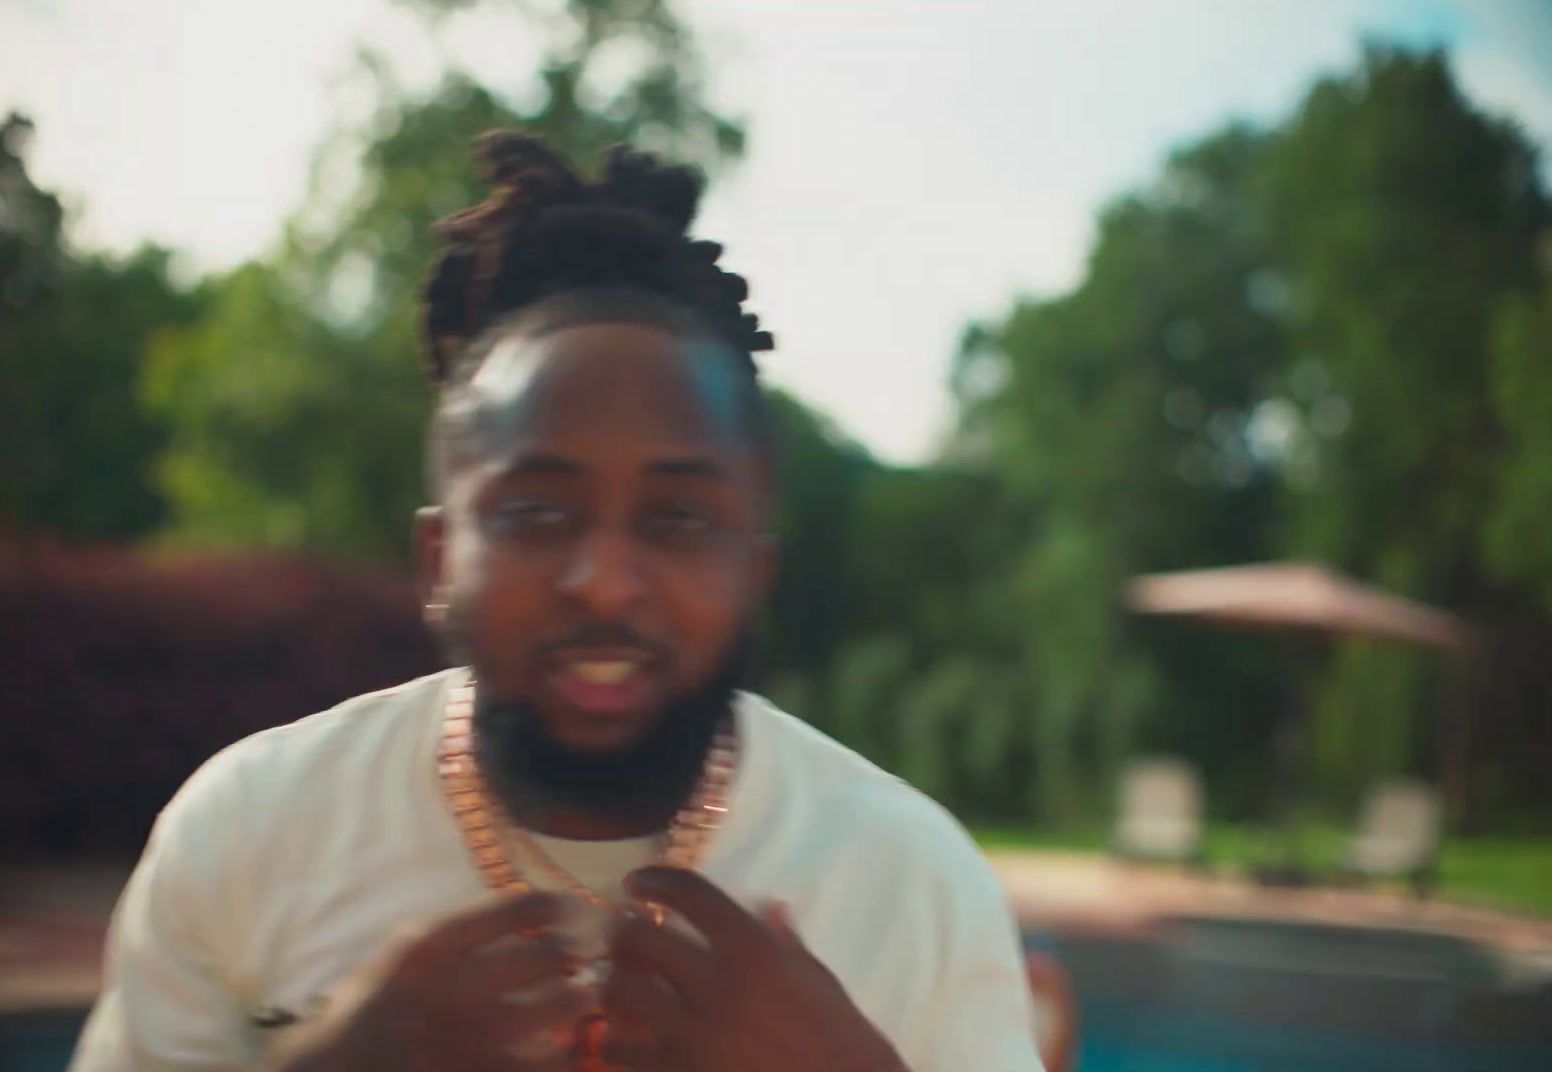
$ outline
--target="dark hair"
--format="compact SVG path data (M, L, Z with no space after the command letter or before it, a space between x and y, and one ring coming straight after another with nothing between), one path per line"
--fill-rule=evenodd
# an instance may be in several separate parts
M485 201L439 222L436 231L447 247L435 263L424 288L425 369L440 395L431 437L428 475L433 489L439 486L473 421L472 404L459 389L483 360L500 329L510 325L540 332L577 323L615 321L650 323L684 335L704 335L726 344L729 356L747 376L742 411L758 452L773 464L770 425L752 354L774 348L773 338L742 305L749 291L745 279L718 266L722 246L687 236L703 187L702 175L692 168L666 164L653 155L619 146L606 152L599 179L587 181L538 138L508 129L483 134L475 146L492 191Z
M475 145L492 191L485 201L441 221L436 230L447 246L435 264L423 292L427 374L440 389L457 382L463 366L479 356L475 341L505 319L565 294L575 306L589 292L609 292L618 308L622 292L636 295L634 304L658 307L658 321L692 322L742 356L753 378L753 353L773 349L773 339L742 306L749 290L743 277L718 267L721 245L687 236L703 187L702 176L692 168L666 164L650 154L619 146L606 153L598 180L585 180L541 140L509 129L484 134Z

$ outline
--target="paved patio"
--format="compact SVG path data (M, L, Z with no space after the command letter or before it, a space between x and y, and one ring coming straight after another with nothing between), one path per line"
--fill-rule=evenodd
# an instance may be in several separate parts
M129 872L123 867L90 866L10 868L0 873L0 1012L11 1010L80 1007L90 1002L98 988L103 941L112 907Z
M1028 924L1056 929L1121 931L1151 929L1173 916L1190 916L1274 920L1416 930L1471 939L1497 954L1512 977L1552 979L1552 920L1432 899L1422 901L1406 893L1382 889L1317 887L1277 888L1261 886L1242 876L1210 874L1190 869L1134 863L1095 853L1031 851L990 852L991 862L1010 891L1019 917Z

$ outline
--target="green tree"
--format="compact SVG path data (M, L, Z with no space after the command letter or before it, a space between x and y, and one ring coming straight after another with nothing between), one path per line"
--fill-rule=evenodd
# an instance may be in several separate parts
M851 569L850 542L861 520L863 489L880 466L862 447L850 441L822 417L783 391L766 391L780 467L775 527L781 541L777 580L769 602L763 656L770 670L778 674L802 674L815 681L849 636L855 636L853 607L857 594Z
M1234 128L1172 157L1160 181L1143 193L1119 200L1105 212L1084 282L1069 296L1020 303L1003 324L971 333L956 373L966 414L959 452L986 457L1025 522L1020 548L1007 575L991 581L1015 592L1031 715L1039 808L1050 819L1070 818L1096 803L1088 786L1104 783L1122 757L1144 740L1179 745L1193 727L1222 713L1202 708L1193 680L1211 655L1210 645L1187 643L1150 651L1136 642L1116 597L1127 577L1138 572L1257 557L1269 537L1280 457L1262 442L1269 407L1277 397L1284 337L1277 319L1280 283L1257 228L1252 178L1262 136ZM1240 761L1263 753L1255 732L1242 726L1223 744L1241 748ZM1241 679L1247 706L1267 705L1252 681Z
M810 717L824 730L890 770L898 762L899 742L898 704L903 700L911 672L911 655L908 645L897 636L887 634L854 639L833 655L823 680L821 697Z
M1320 479L1296 500L1299 546L1416 593L1460 602L1475 583L1466 565L1479 559L1481 525L1496 485L1500 421L1490 387L1488 351L1492 319L1508 295L1528 289L1535 280L1537 244L1549 220L1547 203L1537 183L1533 149L1512 125L1480 115L1461 95L1441 54L1416 55L1375 47L1356 74L1322 81L1271 147L1265 167L1269 216L1295 286L1292 325L1300 358L1318 366L1351 413L1341 433L1321 442Z
M0 218L0 295L9 321L34 295L54 281L64 261L63 211L57 197L38 188L27 173L24 156L35 127L29 118L12 112L0 125L0 204L5 208Z
M1493 504L1487 527L1487 559L1496 577L1505 582L1519 582L1534 592L1542 610L1552 615L1552 495L1547 490L1552 487L1552 272L1548 272L1538 293L1512 297L1499 312L1492 340L1491 374L1495 408L1502 427L1502 448L1494 477Z
M1542 466L1531 425L1547 422L1545 412L1527 421L1528 382L1552 373L1544 354L1515 347L1513 338L1525 314L1501 311L1535 288L1539 248L1552 215L1537 178L1534 148L1512 124L1484 115L1463 97L1441 52L1417 54L1375 46L1354 73L1321 81L1270 145L1264 167L1267 217L1293 288L1289 322L1298 361L1317 371L1344 415L1339 433L1320 438L1311 454L1314 477L1289 496L1294 550L1328 560L1398 591L1463 612L1492 633L1525 597L1499 581L1494 559L1534 586L1543 582L1511 548L1525 471ZM1353 788L1375 768L1352 757L1380 755L1387 766L1436 768L1439 677L1423 654L1352 647L1334 661L1323 682L1317 716L1328 771ZM1501 315L1505 338L1495 360L1492 332Z
M7 387L0 399L0 454L7 458L5 479L0 481L0 519L25 531L42 531L82 539L129 539L145 533L163 521L165 505L151 482L150 461L163 442L164 431L135 404L135 387L149 342L166 327L191 319L201 306L199 295L173 283L167 253L150 247L123 259L74 251L67 239L67 221L56 197L36 186L26 172L24 154L31 123L14 114L0 125L0 377Z
M1531 714L1552 689L1525 653L1547 634L1545 530L1546 415L1545 266L1537 257L1550 219L1531 144L1512 125L1480 114L1458 91L1443 55L1372 47L1356 71L1319 82L1287 123L1266 132L1236 126L1173 155L1157 184L1105 211L1084 281L1068 296L1020 303L1003 324L970 332L956 375L964 426L953 456L995 472L1027 526L1012 574L1027 632L1025 666L1039 731L1033 746L1046 815L1071 815L1119 756L1137 744L1182 751L1207 768L1214 800L1234 811L1253 803L1273 724L1293 698L1309 696L1310 664L1272 639L1215 636L1180 626L1127 622L1115 596L1134 572L1297 555L1320 557L1372 581L1464 612L1482 626L1495 655L1491 723L1478 735L1484 775L1530 802L1537 787L1523 760L1526 743L1545 739ZM1314 735L1321 786L1349 793L1378 774L1405 768L1437 774L1435 676L1421 652L1346 643L1319 670Z

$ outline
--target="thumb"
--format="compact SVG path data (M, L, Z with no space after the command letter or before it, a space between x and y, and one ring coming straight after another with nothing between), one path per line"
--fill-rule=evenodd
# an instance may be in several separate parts
M778 900L771 900L764 903L759 910L758 916L767 928L786 943L801 947L803 944L793 921L790 908L786 902Z

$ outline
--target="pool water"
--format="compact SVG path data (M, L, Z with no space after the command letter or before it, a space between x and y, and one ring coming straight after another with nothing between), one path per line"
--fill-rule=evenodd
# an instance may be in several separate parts
M1133 1005L1089 1001L1082 1004L1083 1023L1077 1072L1548 1072L1552 1067L1552 1048L1496 1045L1490 1043L1422 1041L1281 1029L1170 1010L1154 1010Z
M61 1072L66 1066L85 1017L82 1011L49 1011L6 1014L0 1014L0 1072Z
M1445 936L1388 929L1219 920L1186 920L1152 937L1029 933L1025 944L1053 954L1069 972L1080 1010L1078 1072L1549 1072L1552 1068L1552 988L1511 988L1480 946Z

